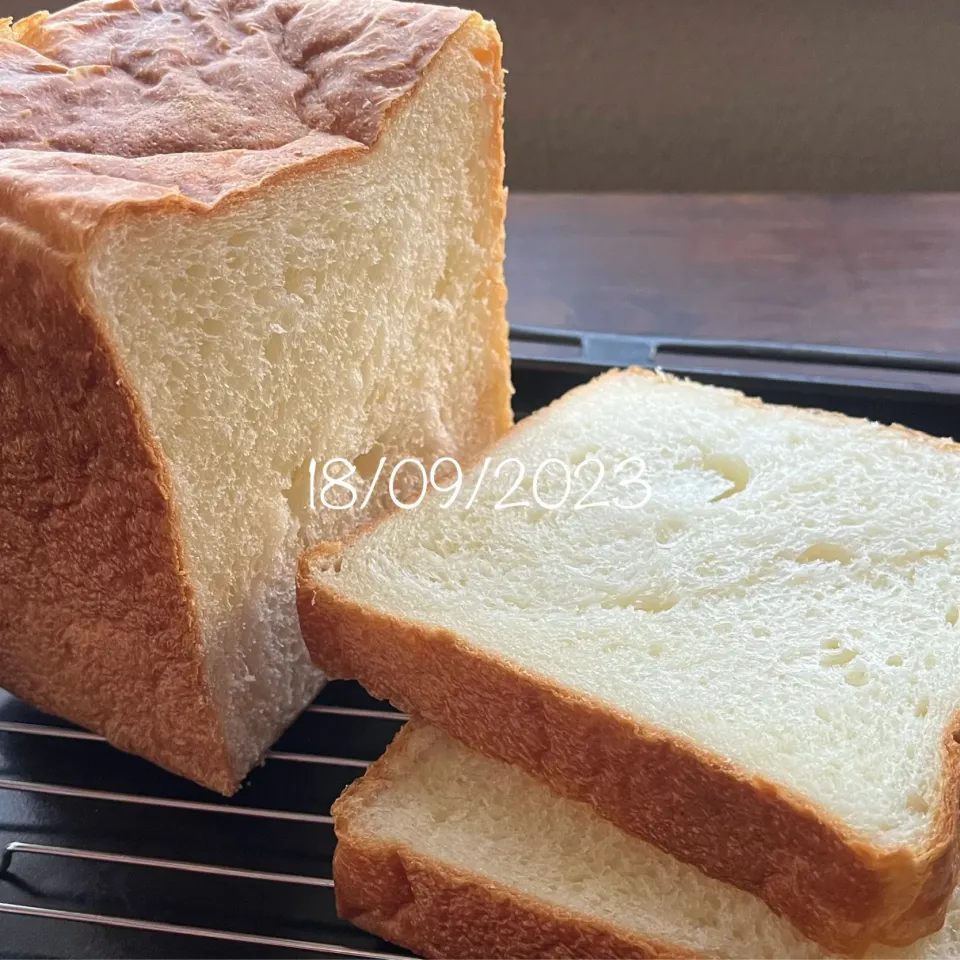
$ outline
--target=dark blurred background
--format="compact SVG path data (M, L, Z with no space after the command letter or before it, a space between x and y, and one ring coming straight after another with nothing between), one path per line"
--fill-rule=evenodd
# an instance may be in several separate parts
M901 192L960 189L960 1L940 0L477 0L483 14L497 21L505 41L508 76L508 182L516 190L556 190ZM2 0L3 14L21 16L35 8L33 0Z

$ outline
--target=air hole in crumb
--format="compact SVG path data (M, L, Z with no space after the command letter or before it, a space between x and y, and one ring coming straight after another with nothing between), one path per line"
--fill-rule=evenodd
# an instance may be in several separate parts
M284 286L287 293L299 296L302 298L306 296L308 292L308 283L313 274L310 271L294 267L287 266L284 271Z
M952 626L956 626L960 617L960 609L955 603L948 608L945 617L946 622Z
M902 656L898 655L891 655L886 661L889 666L902 666L904 661Z
M625 648L627 646L623 642L617 641L609 641L603 644L602 650L609 653L616 652Z
M922 696L917 702L914 712L917 717L923 717L927 716L929 709L929 696Z
M926 669L930 670L935 668L937 663L936 656L932 653L928 653L924 658L924 665Z
M478 63L485 68L489 68L494 63L494 55L491 50L484 48L474 48L471 52Z
M312 458L308 458L295 469L290 478L290 485L282 491L293 516L301 522L300 533L304 534L302 522L309 513L311 502L311 468Z
M650 656L658 659L662 654L664 650L664 644L657 642L655 642L650 644L647 651Z
M840 640L837 638L829 638L821 641L820 645L822 649L828 649L835 650L840 648L841 644Z
M673 543L683 535L688 529L688 524L684 519L677 517L672 517L661 521L657 526L655 533L655 541L662 546L667 546Z
M820 660L820 665L824 667L841 666L848 664L857 656L856 651L848 649L840 649L823 655Z
M227 240L228 245L232 247L244 247L256 239L258 233L254 230L243 230L233 233Z
M952 736L953 740L955 743L960 744L960 731L955 731Z
M639 611L654 614L666 612L672 609L679 602L679 597L673 594L655 594L639 597L632 595L608 597L599 603L600 609L625 609L632 608Z
M301 238L307 235L308 231L306 225L299 221L291 221L287 228L289 234L294 237Z
M359 476L363 479L368 481L374 477L381 459L384 456L385 450L382 444L377 442L366 452L355 458L353 462Z
M268 339L264 348L265 355L268 361L272 364L278 364L282 360L283 354L283 339L281 335L274 333Z
M844 677L845 681L850 685L858 687L865 686L869 681L869 674L865 667L853 667L845 672Z
M824 707L818 706L815 709L815 713L819 719L825 722L830 722L830 716L828 711Z
M744 460L736 454L722 454L716 453L707 455L703 460L703 469L721 474L721 476L731 484L725 491L712 498L711 502L717 502L731 497L742 492L747 486L751 477L749 468Z
M679 598L674 595L652 595L636 601L631 605L636 609L651 613L659 613L668 611L678 604Z
M369 264L367 268L367 273L369 277L374 283L381 283L387 275L390 267L390 260L386 257L382 257L375 262Z
M200 415L200 408L195 399L186 398L177 406L177 416L184 421L188 421Z
M918 792L911 792L907 799L906 808L916 813L925 814L929 812L929 804Z
M802 564L818 562L837 562L843 565L849 564L854 557L848 549L839 544L821 541L812 545L797 557L797 562Z

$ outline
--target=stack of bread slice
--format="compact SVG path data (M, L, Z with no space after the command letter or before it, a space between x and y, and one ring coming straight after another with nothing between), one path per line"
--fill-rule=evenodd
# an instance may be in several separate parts
M418 717L334 810L340 845L334 869L340 910L358 924L430 956L955 956L960 950L960 906L952 910L957 839L960 557L960 446L905 430L818 412L762 404L735 393L632 370L606 375L526 420L465 473L466 498L435 494L356 536L312 550L301 561L298 600L304 637L316 663L332 677L350 677Z

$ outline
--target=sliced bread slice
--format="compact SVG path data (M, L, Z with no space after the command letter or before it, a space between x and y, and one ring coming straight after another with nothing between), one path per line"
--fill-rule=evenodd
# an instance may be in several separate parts
M808 958L824 956L817 947L748 893L709 878L642 841L624 834L585 804L564 799L514 766L485 757L419 720L404 727L387 753L344 793L333 808L338 844L333 865L339 913L358 925L428 957L677 957ZM908 949L870 951L872 957L953 958L960 949L960 901L957 897L940 932Z
M466 455L498 437L511 423L504 283L500 41L492 24L462 9L375 0L92 0L53 14L0 22L0 446L0 686L187 777L229 794L321 683L299 635L295 583L297 556L309 544L336 537L389 504L381 497L346 511L311 510L312 462L341 457L359 466L413 456Z
M334 677L351 677L491 756L517 763L571 798L590 801L606 818L712 875L754 893L829 949L857 951L873 940L906 944L940 927L954 880L960 686L957 627L960 586L960 448L943 440L834 415L762 404L739 394L640 372L606 375L523 423L491 453L492 464L469 471L460 503L444 508L451 495L432 496L360 537L317 549L301 562L299 604L303 632L316 662ZM526 465L524 484L515 488L516 465L495 473L511 457ZM573 509L583 496L607 506ZM503 495L526 506L497 509Z

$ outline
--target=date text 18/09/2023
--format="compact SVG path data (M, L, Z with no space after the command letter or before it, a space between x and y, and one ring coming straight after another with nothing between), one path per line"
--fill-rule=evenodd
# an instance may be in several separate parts
M463 509L475 508L484 486L496 485L494 502L481 501L496 510L537 506L545 510L573 509L578 511L604 507L631 510L642 508L649 502L652 492L643 459L638 456L626 457L608 466L597 457L590 456L574 465L557 458L547 458L532 467L513 456L496 462L489 456L466 474L457 460L450 457L439 458L429 467L420 459L409 457L388 466L387 457L381 457L371 478L361 477L354 462L338 457L323 461L311 460L309 466L309 509L364 510L378 491L387 494L397 508L407 510L420 506L430 490L442 499L438 506L443 510L455 506L463 495L466 499Z

